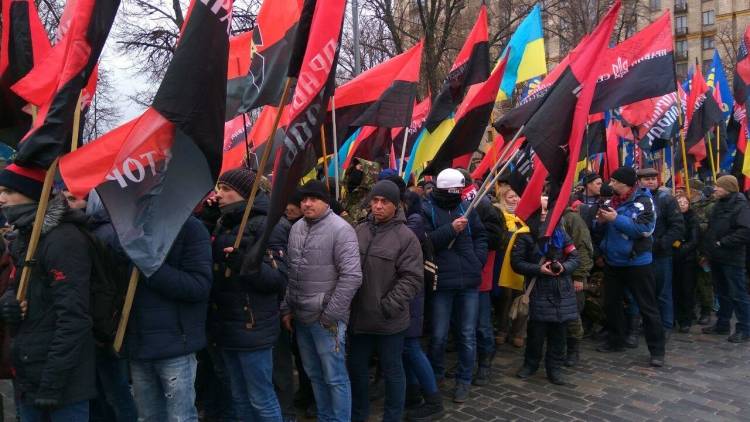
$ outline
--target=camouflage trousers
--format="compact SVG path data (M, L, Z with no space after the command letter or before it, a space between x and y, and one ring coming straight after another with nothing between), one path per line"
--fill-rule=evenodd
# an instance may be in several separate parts
M701 315L710 315L711 313L714 302L714 298L713 283L710 272L699 270L697 277L696 290L697 301L700 307L700 311Z
M582 340L584 336L583 322L582 321L581 312L583 311L585 303L585 291L581 291L576 293L576 297L578 308L579 314L577 320L569 321L567 325L567 338L573 338L578 340Z
M592 326L595 324L603 327L605 322L604 301L604 274L603 269L595 268L588 279L584 284L584 305L581 314L583 320L586 321L587 326Z

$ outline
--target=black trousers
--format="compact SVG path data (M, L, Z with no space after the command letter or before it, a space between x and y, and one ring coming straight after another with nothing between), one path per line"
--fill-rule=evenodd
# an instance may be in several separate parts
M282 413L283 417L295 417L294 400L294 381L293 376L294 374L291 333L282 327L278 340L273 350L273 370L272 377L274 386Z
M621 348L624 344L625 325L623 305L624 297L624 288L627 287L636 301L639 307L644 327L644 333L649 350L652 356L665 356L665 335L656 301L655 286L655 280L651 265L620 267L607 266L605 270L605 307L608 324L610 345Z
M682 326L691 326L695 317L695 291L697 280L697 273L702 270L699 268L695 259L688 259L674 262L673 271L673 287L675 311L675 320Z
M546 322L529 320L527 328L527 339L524 365L535 370L539 367L542 357L545 340L547 341L547 346L545 358L545 368L548 374L552 371L559 370L562 366L563 361L565 357L565 351L567 327L567 323L557 322Z

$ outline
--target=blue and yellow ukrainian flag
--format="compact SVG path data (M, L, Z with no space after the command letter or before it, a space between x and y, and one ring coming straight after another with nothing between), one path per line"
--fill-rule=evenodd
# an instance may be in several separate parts
M498 61L498 66L510 48L510 55L508 59L504 76L501 83L501 87L497 97L497 102L511 97L512 91L517 84L547 73L544 42L542 25L541 6L537 3L526 18L520 23Z

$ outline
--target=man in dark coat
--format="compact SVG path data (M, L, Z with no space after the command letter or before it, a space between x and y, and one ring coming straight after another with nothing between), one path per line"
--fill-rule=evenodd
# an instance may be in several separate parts
M92 260L89 242L82 231L87 220L80 211L72 212L63 196L56 196L50 200L43 222L42 231L32 267L26 298L22 304L17 301L15 289L9 289L0 300L0 317L9 325L17 328L11 352L15 374L16 393L19 397L19 413L23 421L59 420L85 422L89 420L89 400L96 396L95 377L95 353L91 318L89 313ZM35 215L41 195L44 172L11 164L0 173L0 207L9 224L14 227L17 235L10 248L12 258L17 269L16 280L20 277L26 254Z
M717 201L712 210L705 239L705 246L711 263L711 271L720 305L715 325L703 329L703 333L725 335L730 333L730 322L733 313L737 316L737 321L734 333L727 340L734 343L742 343L750 341L750 298L748 294L745 274L746 246L750 239L750 208L746 199L740 191L736 177L728 174L717 179L714 195Z
M272 377L274 363L272 347L276 344L280 330L279 306L286 284L286 243L290 225L286 219L282 219L269 240L269 249L262 263L243 268L244 253L256 243L262 234L268 208L268 196L261 191L256 197L242 236L239 251L233 248L256 174L247 168L236 168L226 172L219 177L215 197L222 214L213 232L214 281L211 294L211 308L210 327L212 336L218 343L229 375L235 411L242 417L252 415L252 420L281 421L281 410L274 388Z
M369 194L370 216L356 227L361 257L363 282L352 302L352 311L350 319L350 334L349 367L352 386L352 421L367 421L369 414L368 375L368 364L373 353L377 353L385 381L385 399L383 421L400 422L402 418L406 383L401 354L404 344L404 335L410 324L410 302L423 287L423 261L421 247L416 237L405 224L404 212L400 207L400 192L398 186L389 180L381 180L374 185Z

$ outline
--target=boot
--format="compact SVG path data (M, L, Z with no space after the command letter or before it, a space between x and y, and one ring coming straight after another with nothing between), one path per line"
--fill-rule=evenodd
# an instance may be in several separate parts
M414 409L419 407L422 403L422 396L421 389L419 385L410 384L406 386L405 403L405 409Z
M490 380L491 368L491 358L487 356L480 356L478 362L478 367L473 381L473 385L478 386L484 386L488 384Z
M424 404L418 408L407 412L407 420L417 422L429 422L442 417L444 413L443 400L441 395L438 391L437 393L424 395Z
M548 371L547 376L548 380L553 384L558 385L565 385L566 383L563 376L561 371L559 368L555 368Z
M627 335L625 339L625 345L626 347L634 349L638 347L639 340L640 322L640 316L636 315L637 316L630 316L628 319L628 331Z
M567 338L567 351L566 358L564 364L567 367L575 367L579 361L579 340L574 338Z

